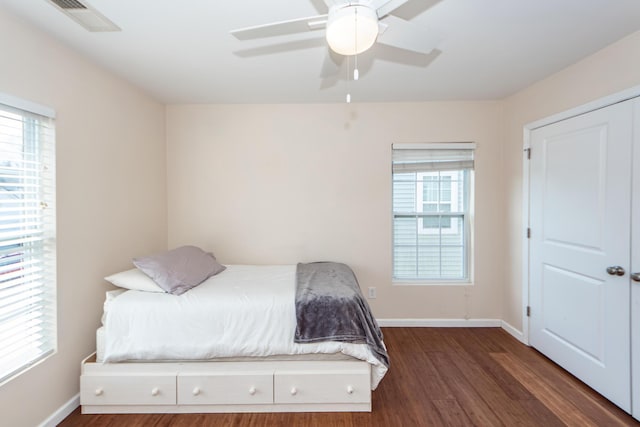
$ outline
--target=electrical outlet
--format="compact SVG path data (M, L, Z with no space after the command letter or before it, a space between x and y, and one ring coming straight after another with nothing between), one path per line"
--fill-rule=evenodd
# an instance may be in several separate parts
M376 288L374 287L369 287L368 290L368 295L369 299L375 299L376 297Z

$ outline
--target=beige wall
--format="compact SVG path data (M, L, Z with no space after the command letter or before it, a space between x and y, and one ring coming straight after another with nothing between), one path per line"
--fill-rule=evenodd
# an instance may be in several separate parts
M79 388L79 364L81 359L95 350L95 329L99 325L104 293L108 288L102 277L128 266L132 256L166 248L166 219L164 107L136 89L86 61L78 55L9 15L0 8L0 91L14 96L52 107L56 112L57 156L58 275L58 353L0 388L0 425L14 427L38 425L77 393Z
M167 110L169 246L192 243L213 251L223 263L295 263L299 261L330 260L348 263L355 271L363 288L377 287L378 299L369 301L377 318L501 318L501 307L504 229L501 149L502 107L496 102L441 102L407 104L245 105L169 106ZM391 286L391 144L395 142L435 142L474 141L478 143L476 164L475 267L475 286Z
M518 329L522 329L522 252L523 232L522 195L522 169L523 127L529 123L606 96L640 84L640 32L636 32L576 64L504 100L505 119L504 174L506 205L506 253L508 254L502 314L504 320Z
M363 287L376 286L379 298L370 302L378 318L499 318L522 331L522 255L523 233L522 194L522 131L525 124L640 84L640 31L505 100L483 103L450 102L406 104L169 106L167 116L169 227L169 246L193 242L214 250L224 263L283 263L331 258L352 264ZM479 141L477 172L477 202L475 256L476 278L474 287L391 287L389 154L392 142L457 141Z

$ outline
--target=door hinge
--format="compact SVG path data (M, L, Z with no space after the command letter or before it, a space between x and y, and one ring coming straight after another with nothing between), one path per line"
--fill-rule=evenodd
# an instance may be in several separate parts
M530 317L531 313L531 311L530 306L527 306L526 309L526 316L529 317Z
M531 229L529 228L527 228L527 230L526 234L528 239L531 238Z
M527 159L531 160L531 148L527 148L523 150L527 153Z

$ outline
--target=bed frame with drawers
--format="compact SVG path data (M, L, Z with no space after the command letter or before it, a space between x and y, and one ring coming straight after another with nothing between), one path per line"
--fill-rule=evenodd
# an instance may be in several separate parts
M111 413L219 413L242 412L371 412L371 368L368 363L360 360L286 361L281 360L182 362L140 362L102 363L96 362L95 353L82 361L80 395L83 414Z

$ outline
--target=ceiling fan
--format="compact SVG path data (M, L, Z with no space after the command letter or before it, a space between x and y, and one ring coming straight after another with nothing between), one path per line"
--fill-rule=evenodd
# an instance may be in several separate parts
M233 30L231 34L241 40L269 37L318 30L326 28L326 37L329 47L338 54L347 56L360 54L370 48L375 42L421 54L428 55L438 44L440 37L432 31L389 14L410 0L323 0L328 9L328 14L271 23Z

